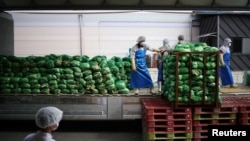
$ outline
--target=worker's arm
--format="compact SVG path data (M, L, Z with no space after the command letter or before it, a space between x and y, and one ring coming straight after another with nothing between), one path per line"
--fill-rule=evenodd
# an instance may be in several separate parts
M222 51L221 50L219 56L220 54L219 59L219 61L221 66L225 67L225 63L223 58L223 54L224 55Z
M134 71L136 71L135 58L133 57L131 57L131 63L133 72Z
M153 52L162 53L167 51L168 53L169 51L170 50L163 49L159 49L153 48L152 50Z
M135 48L133 48L135 47L131 48L130 52L131 64L132 71L136 71L135 57Z
M154 48L151 50L154 52L160 52L162 50Z

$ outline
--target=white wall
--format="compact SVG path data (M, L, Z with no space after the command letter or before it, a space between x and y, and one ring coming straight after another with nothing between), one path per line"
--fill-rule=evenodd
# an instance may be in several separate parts
M78 15L70 15L48 14L17 14L13 14L14 22L14 33L15 55L18 56L41 55L52 54L50 53L57 54L79 54L80 48L80 36L78 20Z
M147 41L146 43L155 48L160 47L164 38L169 39L171 45L174 45L177 41L177 37L179 34L183 34L186 41L190 41L190 27L191 15L187 14L159 13L138 12L136 13L124 13L102 14L82 14L82 21L79 23L79 14L34 14L12 13L14 20L15 55L18 56L41 55L52 54L60 54L79 55L84 54L92 57L96 55L105 55L109 58L113 56L126 56L128 49L134 45L138 36L142 35L146 36ZM81 45L80 37L82 41ZM192 33L195 34L199 33Z

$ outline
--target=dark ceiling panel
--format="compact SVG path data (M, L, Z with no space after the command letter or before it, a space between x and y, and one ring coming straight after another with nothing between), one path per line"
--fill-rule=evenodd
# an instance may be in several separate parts
M224 10L239 10L250 11L250 0L0 0L0 11L13 10L77 10L118 10L116 9L123 10L217 10L221 11Z
M31 0L2 0L2 3L4 3L4 6L16 7L17 6L21 7L24 6L30 6L31 4ZM1 0L0 1L1 3Z
M38 5L39 6L64 6L66 4L67 0L34 0L34 3Z
M213 1L214 0L179 0L178 6L197 6L206 7L210 7L212 5Z
M105 0L105 1L107 5L118 6L136 6L140 4L140 0L120 0L122 1L114 0Z
M101 5L102 4L104 0L69 0L69 2L70 4L76 6L74 5L83 6L90 6Z
M217 7L217 6L220 7L247 7L248 3L248 0L214 0L214 6Z
M178 0L143 0L143 4L147 6L170 6L174 7L176 5L177 1Z

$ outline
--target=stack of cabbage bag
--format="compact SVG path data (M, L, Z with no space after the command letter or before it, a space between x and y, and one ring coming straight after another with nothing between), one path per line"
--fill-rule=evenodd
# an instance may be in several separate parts
M170 50L173 52L163 58L163 66L164 80L165 78L164 84L162 88L163 96L170 102L177 101L181 103L190 103L204 102L202 101L208 102L214 102L217 95L220 103L222 98L218 95L220 88L218 80L218 76L219 70L218 72L219 59L217 59L218 55L218 48L209 46L205 43L185 43L183 44L179 44L175 46L176 47ZM176 94L177 96L178 99L176 99Z
M114 57L108 60L105 56L98 55L91 58L85 55L82 56L78 55L73 56L65 55L59 55L51 54L44 56L30 56L26 57L6 56L0 56L0 93L5 94L125 94L129 93L129 89L128 85L129 81L127 74L131 71L126 69L124 64L126 64L126 67L131 67L130 59L125 57L125 58Z

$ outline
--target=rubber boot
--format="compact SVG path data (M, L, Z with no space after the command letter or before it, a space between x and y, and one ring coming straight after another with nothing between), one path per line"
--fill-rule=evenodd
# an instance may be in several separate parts
M137 87L135 90L134 88L134 93L135 95L139 95L139 89Z
M235 88L239 87L235 84L234 84L229 87L233 88Z
M160 95L162 87L162 82L160 80L158 83L158 92Z
M150 88L150 93L153 95L157 94L154 92L154 88L152 88L154 87Z

